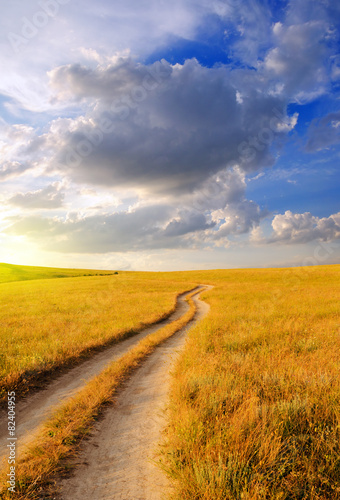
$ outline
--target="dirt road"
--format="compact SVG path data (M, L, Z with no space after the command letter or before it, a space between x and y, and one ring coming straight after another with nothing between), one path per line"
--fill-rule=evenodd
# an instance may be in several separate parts
M28 397L17 404L16 409L16 414L17 458L20 458L24 451L26 446L32 441L41 424L51 415L58 405L64 402L68 398L73 396L92 378L100 373L105 367L109 363L125 354L131 347L150 334L181 317L185 314L189 307L185 299L190 292L179 295L177 302L175 312L165 320L145 329L141 332L114 345L95 355L80 365L71 369L67 372L47 385L46 388ZM7 424L7 414L4 412L0 412L0 464L7 452L8 435ZM198 291L202 287L197 287Z
M60 483L62 500L159 500L165 498L171 488L165 476L152 461L155 456L155 450L165 423L165 410L168 399L171 367L180 350L184 345L187 331L207 313L209 306L196 297L194 298L197 308L196 316L189 324L163 344L157 347L155 351L124 385L117 395L115 407L107 409L103 419L97 423L92 435L84 445L82 451L77 460L74 475Z

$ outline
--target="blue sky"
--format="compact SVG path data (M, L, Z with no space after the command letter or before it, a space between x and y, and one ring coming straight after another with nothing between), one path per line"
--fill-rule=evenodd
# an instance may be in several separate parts
M266 1L248 0L175 0L171 3L160 0L100 0L96 2L68 0L13 1L2 8L0 27L0 57L3 70L0 79L0 261L22 264L105 268L159 270L281 266L340 263L340 172L340 73L339 34L340 6L327 0Z

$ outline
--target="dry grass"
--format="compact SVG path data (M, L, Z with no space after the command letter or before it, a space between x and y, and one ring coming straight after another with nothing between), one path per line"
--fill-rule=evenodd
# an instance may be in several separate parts
M73 398L61 407L57 412L45 425L43 430L29 450L24 458L16 464L16 493L6 491L7 471L0 477L3 487L1 494L3 499L21 500L41 498L49 499L54 489L53 478L58 472L68 470L69 466L67 459L75 455L78 449L82 438L87 435L105 403L112 402L112 398L116 390L121 383L140 363L149 354L162 342L171 336L191 320L195 312L194 302L189 298L190 309L182 318L162 328L141 341L119 360L113 363L98 376L93 379Z
M210 314L192 331L185 351L178 364L172 388L171 419L165 437L163 463L176 484L175 499L239 499L246 500L269 499L340 499L340 313L339 309L340 289L340 266L323 266L308 269L225 271L198 274L202 282L215 282L215 288L204 297L211 306Z
M30 266L21 266L3 263L0 263L0 283L6 283L16 281L21 281L43 279L60 278L69 277L86 276L107 275L111 275L115 273L115 271L92 270L82 269L70 269L54 268Z
M177 294L196 286L187 282L173 281L166 276L160 277L156 274L140 273L120 273L112 276L95 276L61 279L49 279L17 282L0 284L0 401L6 397L7 390L16 390L17 395L24 393L55 369L75 361L97 348L132 334L144 326L166 317L174 308Z
M215 288L202 296L211 306L210 314L191 332L186 349L178 364L174 379L171 398L171 416L163 444L163 464L177 486L173 499L246 500L313 500L340 499L340 266L321 266L310 268L162 273L126 273L118 277L74 278L53 281L53 286L59 282L78 283L83 287L91 279L91 286L76 294L79 317L71 310L72 323L66 321L74 290L71 285L65 298L56 285L46 302L51 305L52 297L59 296L55 306L60 308L61 331L67 332L67 325L77 323L81 332L86 326L89 313L93 328L102 324L115 306L112 297L126 297L126 303L118 308L117 317L138 299L144 313L146 301L164 300L161 312L172 306L175 293L199 283L213 284ZM150 350L150 337L94 380L51 421L25 461L17 466L18 494L12 499L36 498L40 487L65 466L64 458L74 450L81 437L87 433L101 406L111 398L117 386ZM32 289L33 317L37 318L37 299L42 282L37 281ZM92 309L97 300L103 307L97 317ZM18 307L8 318L17 321L21 314ZM112 316L106 329L101 327L96 332L105 330L111 334ZM71 330L66 343L73 343L75 329ZM25 305L26 315L21 316L29 319L29 309ZM53 345L56 336L49 339L49 345ZM22 297L27 295L28 288L22 290ZM28 284L13 283L17 288ZM166 327L172 331L173 324Z

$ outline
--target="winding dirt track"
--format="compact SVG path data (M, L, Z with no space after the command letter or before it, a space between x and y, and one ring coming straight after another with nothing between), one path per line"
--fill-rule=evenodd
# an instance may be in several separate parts
M118 393L115 406L107 409L102 420L97 423L91 436L84 445L82 451L75 463L76 468L73 476L60 482L61 498L65 500L158 500L166 498L171 488L164 474L152 461L155 457L155 450L165 423L165 410L168 399L171 367L180 350L184 346L186 332L208 312L209 306L196 296L203 290L211 287L202 287L194 298L197 309L194 319L176 334L158 347L124 385Z
M33 440L41 425L53 412L57 407L67 399L75 395L91 379L102 371L107 364L117 359L127 352L131 347L138 343L141 339L183 316L189 308L188 304L185 300L186 296L193 290L179 295L174 313L164 320L143 330L139 333L116 344L95 355L88 360L76 367L71 369L50 383L42 390L26 398L18 403L16 407L16 414L17 458L19 458L24 451L26 446ZM8 437L7 422L7 415L3 410L0 414L0 465L7 452ZM198 287L194 290L201 290L202 287Z

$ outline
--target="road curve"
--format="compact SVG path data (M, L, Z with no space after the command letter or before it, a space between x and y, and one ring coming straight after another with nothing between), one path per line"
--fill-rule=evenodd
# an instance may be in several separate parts
M83 446L82 450L75 462L75 470L72 477L59 481L60 497L64 500L142 500L162 500L170 490L170 486L164 474L152 461L155 457L155 448L160 438L162 429L166 426L165 409L167 403L171 377L170 372L173 363L184 345L187 332L195 324L208 312L209 306L198 298L199 291L194 298L197 308L195 316L188 324L154 351L118 392L115 406L107 409L102 420L96 423L93 433Z
M105 368L107 364L117 359L123 355L132 347L148 335L183 316L190 309L185 297L196 290L201 290L202 286L179 295L177 301L175 311L166 319L143 330L139 333L120 342L94 355L89 359L53 380L42 390L26 397L16 405L16 426L17 448L17 459L19 459L28 444L33 440L41 425L55 410L61 404L81 390L89 380L96 376ZM7 453L8 436L7 423L7 414L1 410L0 415L0 465Z

